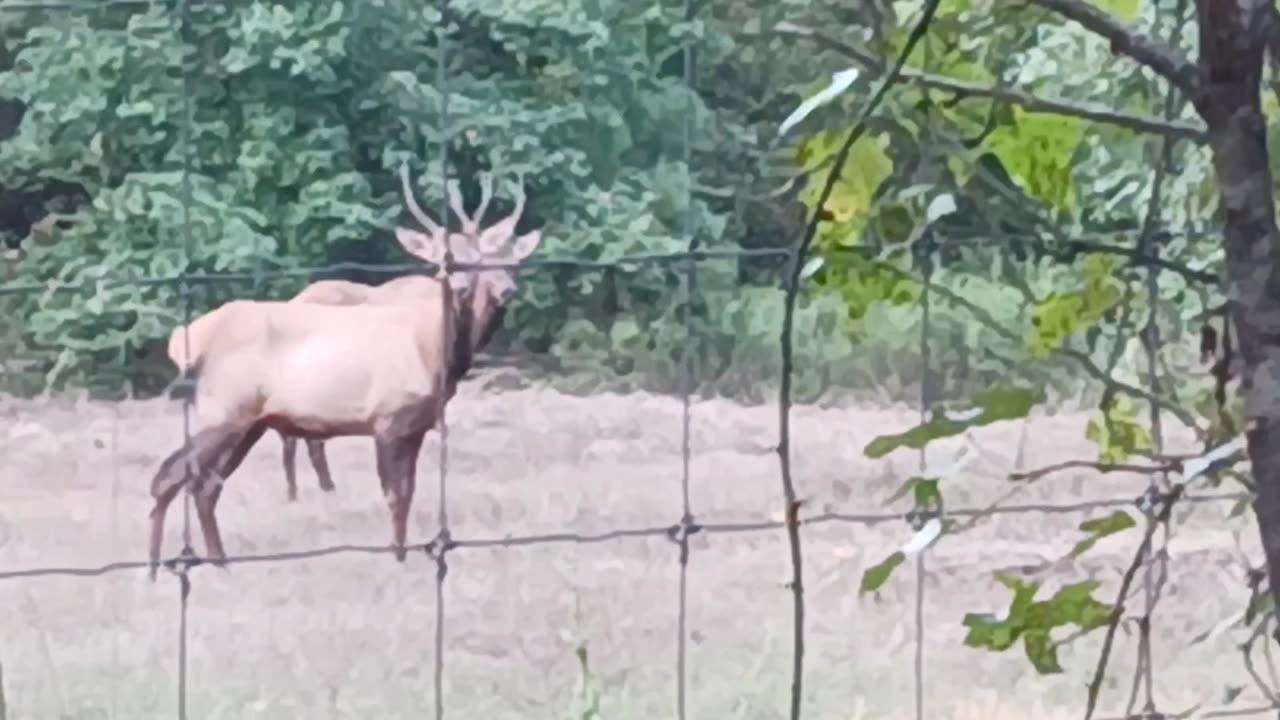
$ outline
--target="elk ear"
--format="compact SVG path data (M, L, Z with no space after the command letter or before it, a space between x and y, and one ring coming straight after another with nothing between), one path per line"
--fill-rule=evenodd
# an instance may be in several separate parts
M518 237L512 245L510 253L510 259L514 261L520 261L527 257L535 250L542 240L542 234L541 230L535 230Z
M402 227L395 228L396 238L405 249L409 253L432 264L439 265L443 263L445 246L438 237Z
M518 218L512 217L498 222L481 232L476 239L475 245L480 252L486 254L492 254L500 251L503 246L511 237L514 233Z

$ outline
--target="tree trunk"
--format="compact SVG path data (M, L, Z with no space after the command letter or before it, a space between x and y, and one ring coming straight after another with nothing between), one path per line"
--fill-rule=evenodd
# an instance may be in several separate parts
M1208 126L1223 224L1228 303L1243 366L1241 384L1246 406L1247 447L1259 493L1254 506L1266 558L1271 591L1280 608L1280 275L1280 233L1277 229L1264 117L1261 110L1261 81L1268 36L1277 30L1272 0L1198 0L1200 93L1193 101Z

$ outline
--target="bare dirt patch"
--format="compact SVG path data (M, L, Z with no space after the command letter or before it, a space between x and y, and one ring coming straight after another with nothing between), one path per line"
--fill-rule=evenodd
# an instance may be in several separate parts
M678 568L676 547L664 538L497 549L461 549L451 555L446 586L446 711L451 717L559 717L577 714L579 676L575 648L585 645L605 716L647 719L674 714ZM194 569L190 603L189 705L195 717L420 717L431 710L436 605L434 564L422 554L399 566L387 555L344 555L303 561ZM668 526L681 516L680 402L644 394L574 397L540 387L498 391L468 382L450 407L448 513L456 539ZM145 556L149 480L159 460L182 441L181 405L166 400L112 404L4 402L0 414L0 571L43 566L85 566ZM98 577L0 580L0 647L10 718L140 718L172 715L177 689L178 583L163 574L153 586L140 571ZM999 657L962 646L964 612L1001 611L1009 598L989 573L1058 558L1081 536L1074 527L1091 513L999 515L962 536L946 538L928 553L924 578L926 713L934 718L1078 717L1099 639L1063 651L1064 675L1037 679L1017 649ZM858 599L860 572L909 539L905 522L868 526L834 523L804 528L809 615L805 715L811 718L913 718L915 567L902 567L878 597ZM690 717L776 718L785 715L789 684L791 607L785 537L780 532L694 535L688 594ZM1199 700L1218 705L1225 686L1249 684L1230 634L1192 647L1187 641L1242 605L1245 596L1230 528L1242 528L1246 551L1257 561L1255 530L1218 503L1181 513L1171 545L1170 584L1155 615L1156 697L1161 710L1178 711ZM337 493L319 492L304 453L299 453L300 501L286 504L279 441L269 434L230 482L218 512L230 554L292 551L334 544L385 544L391 535L368 439L343 439L328 444ZM765 521L780 511L775 408L712 399L693 407L691 508L701 523ZM873 435L911 425L913 410L799 407L794 411L796 478L807 511L873 512L918 466L914 452L872 462L860 450ZM944 489L951 507L979 507L1002 494L1025 430L1024 468L1095 453L1083 436L1086 415L1069 413L982 429L973 438L982 455L965 476ZM1079 472L1044 480L1014 500L1019 503L1064 503L1141 494L1146 479ZM1096 576L1110 597L1139 537L1131 531L1047 577L1050 585ZM438 435L424 446L411 528L421 542L436 534ZM1134 665L1136 638L1121 632L1103 705L1112 714L1123 709ZM170 513L166 552L181 547L181 509Z

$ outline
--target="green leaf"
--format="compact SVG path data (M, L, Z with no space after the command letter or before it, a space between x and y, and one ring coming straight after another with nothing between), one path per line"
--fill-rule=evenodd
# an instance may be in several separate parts
M1016 105L1013 109L1014 123L999 127L986 137L983 145L997 156L1012 179L1029 195L1058 210L1069 211L1075 203L1075 192L1072 176L1072 162L1075 151L1083 138L1084 124L1078 118L1051 113L1027 111Z
M914 485L913 492L916 507L921 508L928 508L937 507L941 502L941 494L938 485L938 479L922 479Z
M1051 291L1032 308L1031 321L1033 327L1028 349L1032 357L1043 357L1060 348L1067 338L1097 323L1110 310L1120 302L1122 295L1114 276L1117 260L1112 256L1094 253L1084 255L1081 265L1082 288L1078 290Z
M998 652L1006 651L1021 637L1027 657L1039 673L1050 674L1062 672L1057 653L1060 644L1052 639L1052 629L1068 625L1077 625L1085 633L1109 624L1115 610L1092 596L1100 585L1093 580L1065 586L1047 600L1035 601L1034 597L1040 586L1038 582L1021 580L1008 574L996 573L996 580L1014 592L1005 619L998 619L988 614L967 613L962 624L970 630L965 639L966 645Z
M1024 581L1006 573L993 573L994 578L1001 584L1010 589L1014 594L1009 607L1009 617L1021 619L1025 617L1027 611L1031 606L1033 597L1041 585L1038 581Z
M998 652L1006 650L1014 644L1020 636L1024 629L1021 624L1007 620L997 620L988 615L970 613L965 615L962 624L970 630L963 641L968 647L983 648Z
M863 574L861 581L859 595L878 590L889 578L893 571L905 561L905 555L900 551L896 551L881 562L867 569Z
M1153 441L1150 431L1139 421L1135 404L1127 395L1112 394L1101 409L1100 416L1092 417L1086 427L1085 437L1099 446L1099 463L1122 463L1137 451L1153 449Z
M928 421L901 433L877 436L870 441L864 449L864 455L873 458L882 457L897 449L904 447L919 449L934 440L959 434L970 428L988 425L995 422L1026 417L1031 409L1042 396L1041 392L1023 388L1006 388L996 387L980 393L974 398L975 410L964 413L949 413L940 409L934 411Z
M863 135L852 147L846 163L825 205L825 210L830 213L833 225L839 226L849 239L845 244L853 244L859 231L866 220L866 214L879 187L893 173L894 165L887 152L889 137L884 133L877 135ZM816 134L799 144L796 150L796 162L806 169L811 170L823 164L836 153L845 140L848 130L843 128ZM810 173L806 184L800 194L800 199L812 213L826 181L829 169L829 164L820 171Z
M1112 613L1111 607L1095 599L1092 595L1101 585L1096 581L1083 581L1062 588L1044 603L1050 611L1048 618L1048 627L1071 624L1077 625L1087 631L1107 624Z
M1023 635L1023 642L1025 651L1033 666L1041 674L1055 674L1062 673L1063 669L1059 663L1056 644L1052 640L1047 629L1036 628L1027 630Z
M941 495L938 479L934 478L917 477L910 477L892 494L886 500L884 504L888 505L893 503L910 493L917 507L935 507L941 503Z
M1067 556L1071 557L1077 557L1089 549L1100 539L1136 526L1136 522L1130 514L1122 510L1116 510L1108 516L1087 520L1079 524L1079 529L1090 535L1076 544Z
M1139 0L1090 0L1099 8L1124 21L1131 21L1137 18L1140 5Z

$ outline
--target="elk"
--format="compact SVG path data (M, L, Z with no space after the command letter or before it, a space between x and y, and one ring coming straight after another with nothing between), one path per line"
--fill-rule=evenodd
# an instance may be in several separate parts
M329 305L396 304L410 302L439 302L440 282L437 278L413 275L394 279L376 287L344 280L322 280L309 284L288 302ZM460 221L462 238L479 238L481 221L492 199L492 175L485 175L480 182L481 197L474 212L466 213L456 180L451 182L446 187L450 208ZM305 438L308 456L322 491L333 492L335 488L321 439ZM503 297L485 321L473 325L470 337L472 355L482 350L501 323L505 309ZM297 500L296 464L297 437L280 433L288 501ZM406 203L415 215L425 215L414 201L407 174L401 176ZM175 364L179 364L183 347L176 332L171 338L169 354ZM494 237L488 250L496 252L514 232L514 224L509 224L510 231L506 238ZM523 211L524 193L517 193L515 206L510 216L518 220ZM457 246L458 234L453 239L455 258L467 250ZM481 256L492 257L487 250Z
M532 254L542 239L539 229L512 239L523 207L523 191L518 182L516 211L482 231L478 226L479 214L464 221L462 232L453 233L433 220L414 200L406 166L400 168L408 210L427 232L397 226L395 236L408 253L442 268L437 278L416 278L436 289L406 301L333 305L286 301L233 300L201 316L170 336L170 355L195 383L195 417L198 429L187 442L162 461L151 483L150 577L155 580L166 510L186 482L191 481L195 506L210 563L225 567L226 557L214 511L224 485L268 428L284 436L320 440L343 436L370 436L374 439L376 468L392 519L392 547L398 562L406 558L407 520L415 488L417 459L425 434L436 425L459 380L470 367L475 338L484 338L516 288L511 268L468 269L446 274L446 254L452 251L461 262L517 263Z

